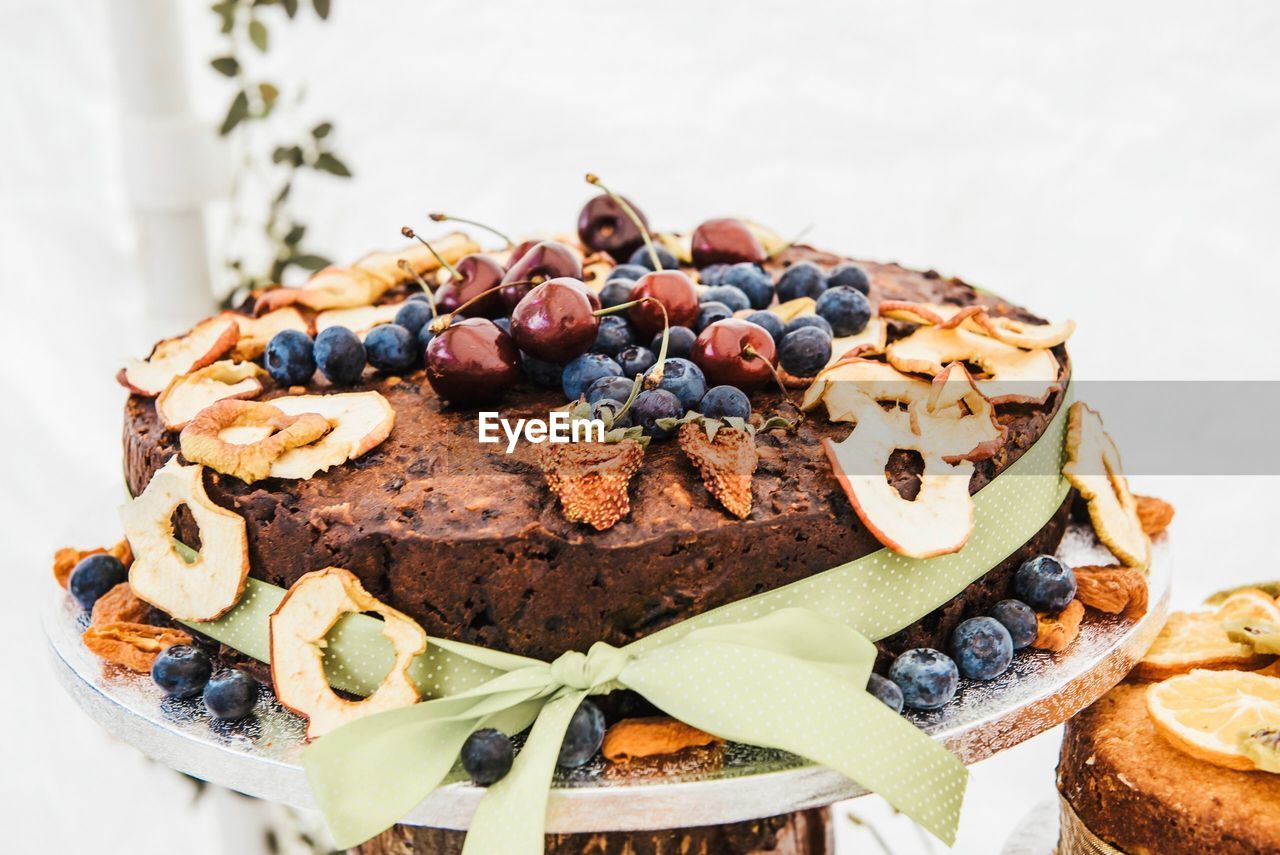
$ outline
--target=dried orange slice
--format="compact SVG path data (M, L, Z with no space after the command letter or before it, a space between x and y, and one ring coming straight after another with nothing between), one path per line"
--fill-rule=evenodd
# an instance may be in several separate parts
M1234 620L1257 620L1280 624L1280 606L1266 593L1257 589L1245 589L1233 593L1220 603L1216 611L1172 613L1161 632L1134 671L1134 676L1147 680L1161 680L1196 669L1229 669L1250 670L1263 667L1271 661L1271 657L1257 653L1249 644L1233 641L1224 627L1224 622Z
M1259 767L1242 749L1242 738L1265 728L1280 725L1280 679L1247 672L1195 670L1149 687L1146 696L1147 710L1158 732L1175 747L1192 757L1226 768L1248 771Z

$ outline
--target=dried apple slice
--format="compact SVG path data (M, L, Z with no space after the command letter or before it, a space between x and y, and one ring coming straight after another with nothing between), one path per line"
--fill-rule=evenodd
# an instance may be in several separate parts
M314 442L331 431L329 419L313 412L289 414L271 403L227 399L215 403L199 412L181 432L180 441L182 453L190 461L206 465L218 472L252 483L272 475L273 464L288 451Z
M139 395L155 397L162 393L173 379L208 365L222 357L234 347L239 337L239 328L235 322L220 316L205 320L182 336L160 342L146 360L131 360L117 375L117 381Z
M250 566L245 522L238 514L214 504L204 490L202 465L181 466L176 455L154 474L143 493L120 508L120 518L135 558L129 572L129 583L135 595L176 619L190 621L209 621L221 616L239 601ZM188 563L175 549L172 516L181 505L189 509L199 529L200 547L193 563Z
M886 345L887 325L882 318L870 318L865 328L859 333L855 335L833 338L832 343L832 352L827 364L828 367L845 360L867 355L883 353Z
M973 319L991 337L1010 345L1027 349L1048 349L1065 343L1074 332L1075 324L1072 320L1049 324L1032 324L1006 317L995 317L984 312Z
M358 260L352 266L375 276L392 286L414 279L400 267L400 260L407 261L414 272L423 277L441 268L440 263L427 247L420 243L414 242L396 251L379 251L370 253ZM453 232L431 241L432 247L451 264L456 264L464 255L480 252L482 248L463 232Z
M981 393L993 403L1027 402L1042 403L1060 386L1058 362L1050 351L1042 349L1026 351L963 328L935 326L922 326L906 337L890 343L885 350L887 360L901 371L936 376L941 373L945 365L954 361L970 362L979 366L987 376L976 381Z
M334 326L343 326L362 336L377 325L393 322L403 302L383 305L333 309L322 312L316 316L316 327L317 333Z
M361 456L385 440L394 426L395 412L385 398L376 391L365 392L281 397L272 400L270 404L289 414L319 413L333 428L317 442L290 450L272 462L270 470L271 477L307 479L317 473Z
M318 272L299 288L278 288L264 292L257 299L254 309L255 314L261 316L295 304L319 311L327 309L371 305L392 287L392 282L359 268L328 267Z
M994 405L979 391L973 378L961 363L951 363L934 379L924 406L917 405L909 408L912 429L917 435L930 437L939 449L945 462L954 463L961 459L976 461L991 458L1004 443L1008 431L997 419Z
M1076 402L1070 407L1066 446L1067 460L1061 472L1086 501L1092 523L1099 540L1126 566L1146 568L1150 561L1150 541L1142 526L1137 503L1124 476L1119 452L1110 436L1106 433L1100 415L1082 402Z
M406 671L413 660L427 649L427 635L411 618L371 597L352 573L342 568L332 567L305 574L291 587L269 619L271 671L274 690L280 703L308 719L307 738L315 739L347 723L369 715L415 704L420 698L419 690ZM344 614L368 612L379 614L384 622L383 634L393 646L395 659L389 672L373 694L358 702L339 697L329 685L323 666L325 637Z
M166 429L173 431L181 430L196 414L218 401L231 398L246 399L256 397L264 389L259 379L265 372L253 362L235 362L231 360L222 360L174 379L156 400L157 413Z
M857 421L858 413L865 407L878 407L880 402L891 402L904 405L927 401L931 393L930 383L917 377L905 374L885 363L861 358L851 358L822 370L808 387L801 401L802 409L809 410L825 402L831 421Z
M1006 317L992 315L989 308L979 305L961 307L943 304L900 301L883 301L878 308L881 316L923 325L932 325L944 328L961 328L991 337L1010 345L1030 350L1051 348L1065 343L1074 332L1075 324L1072 320L1051 324L1034 324Z
M253 360L261 356L272 337L281 331L292 330L309 333L310 327L305 317L295 307L287 306L257 317L251 317L234 312L224 312L222 316L229 318L237 323L240 335L232 354L235 359L241 361Z

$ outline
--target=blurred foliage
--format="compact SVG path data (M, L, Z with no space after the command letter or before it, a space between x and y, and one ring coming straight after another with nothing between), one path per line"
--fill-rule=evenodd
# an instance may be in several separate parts
M281 86L250 73L255 55L267 53L272 42L267 20L277 26L301 14L299 0L222 0L211 6L225 43L221 54L209 62L214 71L234 84L234 92L218 132L233 141L240 155L230 193L229 251L224 254L224 263L234 278L234 286L225 303L238 303L249 290L279 283L292 267L313 273L331 263L327 257L305 247L306 225L300 222L289 200L296 181L307 170L346 179L352 172L331 148L334 125L326 120L303 132L280 133L289 122L266 121L284 110L296 109L303 97L302 89L287 105L282 105ZM268 249L263 264L250 260L244 249L256 239L245 232L261 228ZM330 17L330 0L311 0L310 9L321 21Z

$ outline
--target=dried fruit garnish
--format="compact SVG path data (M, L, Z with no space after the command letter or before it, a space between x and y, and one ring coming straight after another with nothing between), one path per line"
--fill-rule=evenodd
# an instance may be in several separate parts
M673 754L689 748L716 744L722 741L714 736L670 717L658 716L624 719L608 729L601 749L604 757L613 763L624 764L639 758Z
M192 639L188 634L176 629L129 622L116 622L98 626L91 626L82 636L83 642L91 652L103 659L141 673L149 672L157 655L170 646L191 643Z
M91 626L103 626L114 623L142 624L147 622L151 607L136 596L127 581L118 584L96 601L91 612Z
M203 409L191 419L180 435L182 453L190 461L206 465L218 472L252 483L269 476L272 463L290 450L316 441L332 429L329 420L316 413L290 415L269 403L225 398ZM223 436L231 431L241 435L228 439Z
M1084 613L1084 607L1080 600L1074 598L1059 614L1053 615L1041 612L1037 612L1037 636L1031 647L1052 652L1062 652L1078 637L1080 626Z
M1123 614L1130 619L1136 619L1146 613L1148 602L1148 587L1146 577L1139 570L1121 565L1103 566L1081 566L1073 569L1077 584L1077 598L1086 606L1110 614Z
M547 443L539 447L538 459L550 488L560 499L566 520L590 524L597 530L607 530L630 512L628 489L630 480L640 467L644 454L644 445L632 438L615 442Z
M1081 402L1076 402L1070 407L1066 444L1067 460L1062 469L1062 474L1080 493L1087 503L1091 521L1098 538L1124 564L1145 569L1150 563L1150 541L1139 520L1136 501L1124 476L1119 453L1112 439L1106 432L1099 414Z
M55 579L62 588L67 589L70 576L76 565L82 560L90 555L108 552L121 561L127 569L133 563L133 555L128 540L122 540L109 549L99 547L88 550L78 550L72 547L65 547L56 551L52 568Z
M1163 532L1171 522L1175 514L1175 510L1172 505L1158 498L1146 496L1135 495L1137 515L1141 526L1148 537L1153 537Z
M678 432L678 441L681 448L698 469L702 479L709 492L733 515L743 519L750 515L752 507L752 476L758 463L754 434L740 419L732 419L736 424L725 424L712 419L701 421L688 421L681 425Z

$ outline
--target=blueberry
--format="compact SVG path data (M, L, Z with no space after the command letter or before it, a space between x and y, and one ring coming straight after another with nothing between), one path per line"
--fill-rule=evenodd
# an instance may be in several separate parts
M432 301L432 296L424 291L417 291L408 296L407 300L412 301Z
M654 271L653 261L646 246L640 246L628 260L628 266L634 265L644 268L645 272ZM657 254L664 270L674 270L679 268L679 262L673 254L663 246L655 245Z
M709 389L702 398L699 407L702 414L712 418L738 417L745 420L750 418L751 412L751 405L748 396L738 388L728 385L721 385Z
M696 409L707 389L704 373L695 363L683 358L668 358L663 367L662 378L657 387L675 393L685 411Z
M509 317L501 317L493 320L493 323L509 335L511 331L511 321Z
M674 431L666 430L656 425L656 420L668 418L680 418L685 411L677 397L672 393L664 389L645 390L638 394L632 406L631 412L645 434L656 439L664 439L670 437Z
M767 331L777 344L785 334L785 322L776 314L770 311L757 311L746 317L747 321L759 325Z
M602 377L622 377L621 367L611 358L603 354L588 353L580 356L571 361L564 367L561 379L562 389L567 399L574 402L583 395L592 382Z
M74 566L68 582L68 590L80 606L86 610L91 610L98 599L120 583L127 581L129 571L118 558L107 553L97 553L87 556Z
M852 288L841 286L828 289L816 300L815 314L829 322L835 336L840 337L855 335L863 331L871 316L870 306L865 294Z
M316 337L314 345L314 358L319 369L330 382L339 385L347 385L355 383L359 380L365 366L366 358L364 345L356 334L346 327L334 326L321 331ZM419 336L420 344L422 333L420 329ZM421 304L422 300L413 302Z
M634 281L629 279L611 279L600 292L599 297L603 308L611 308L631 300L631 295L635 285Z
M608 275L605 283L618 279L622 279L629 280L633 282L651 271L652 268L644 264L623 264L615 267ZM647 261L647 252L645 256Z
M419 355L415 337L404 327L393 323L377 325L366 336L364 344L368 363L376 369L385 373L396 373L405 371L413 367Z
M903 692L895 682L873 672L869 676L867 687L867 691L892 709L897 713L901 713L904 706L904 697Z
M817 299L827 287L827 279L822 270L813 262L803 261L791 265L779 278L776 289L779 301L784 302L803 297Z
M825 367L831 356L832 350L832 339L819 328L805 327L785 334L778 347L779 361L784 370L796 377L813 377Z
M617 360L622 368L624 376L631 377L646 371L656 363L656 354L648 348L639 345L635 345L624 350L618 355Z
M889 671L889 677L902 691L905 705L914 709L927 710L936 709L948 703L955 695L958 685L958 670L954 661L939 651L929 648L916 648L904 652L894 660Z
M700 271L698 280L703 286L712 287L723 284L723 276L730 269L730 265L722 263L716 263L708 266Z
M747 294L737 287L730 285L722 285L707 289L700 294L699 301L704 304L710 302L718 302L724 304L733 312L751 309L751 304Z
M1053 556L1042 554L1028 559L1019 568L1015 577L1015 589L1019 599L1038 610L1056 613L1066 607L1075 596L1078 587L1073 571Z
M699 315L695 324L695 331L700 333L709 325L717 321L733 317L733 312L727 305L714 301L701 304Z
M183 699L193 697L201 692L209 680L212 669L208 656L199 648L186 644L170 646L160 653L154 661L151 670L151 675L154 681L169 697Z
M834 331L832 325L824 318L816 314L805 314L794 318L786 324L784 336L798 329L812 327L820 329L824 331L828 337L834 337Z
M622 412L625 405L623 401L607 398L602 398L591 404L590 411L592 418L603 418L602 414L606 409L611 413L612 419L610 425L614 428L623 428L632 426L633 422L632 414L634 410L628 410L619 418L618 414Z
M557 363L545 361L532 356L522 351L521 356L522 368L526 377L536 385L548 388L561 388L564 366Z
M421 328L433 318L430 306L423 300L410 300L405 302L397 312L393 322L407 329L410 333L417 335Z
M621 351L634 344L634 336L625 318L619 315L606 315L599 319L598 331L595 343L592 349L596 352L605 354L611 357L616 357Z
M755 264L744 262L733 265L723 276L720 284L734 286L743 292L748 298L751 308L763 309L772 303L775 291L774 284L769 275Z
M275 334L268 343L265 351L264 364L268 372L277 383L287 386L304 384L310 380L316 368L313 350L313 343L310 337L298 330L284 330Z
M1014 651L1021 650L1031 645L1038 635L1038 621L1034 610L1024 602L1013 599L999 601L991 610L991 616L1002 624L1010 634Z
M951 653L962 675L970 679L985 681L993 679L1003 673L1010 665L1013 654L1013 645L1010 632L995 618L982 616L965 620L955 630L951 639Z
M864 269L857 265L847 264L836 268L828 274L827 281L828 287L849 287L861 292L865 295L869 293L870 281L868 276Z
M497 729L485 728L471 733L464 742L460 753L461 763L475 785L487 787L502 779L509 771L513 763L514 751L511 739Z
M603 399L612 399L624 402L629 396L634 380L623 376L606 376L595 379L586 390L586 402L591 404Z
M669 328L668 337L668 344L667 357L675 357L688 358L691 354L696 335L691 329L681 326L674 326ZM650 348L655 354L659 353L662 339L662 332L656 333L650 344Z
M430 324L425 324L419 331L417 336L419 347L423 354L425 359L425 350L431 341L435 337L435 333L430 329Z
M208 681L203 690L203 697L206 708L215 718L223 720L234 720L246 717L253 711L258 696L259 686L258 681L245 671L234 669L219 672Z
M584 700L573 714L563 740L557 760L557 765L564 768L574 768L584 765L592 759L601 746L605 731L605 717L599 708L589 700Z

